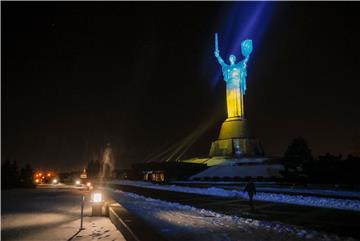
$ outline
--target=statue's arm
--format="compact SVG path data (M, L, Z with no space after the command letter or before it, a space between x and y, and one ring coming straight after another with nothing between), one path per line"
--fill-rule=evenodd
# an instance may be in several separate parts
M249 60L249 56L245 58L237 63L237 67L238 66L243 69L246 69L248 60Z
M245 68L249 59L249 56L247 56L244 60Z
M219 53L219 51L215 51L214 53L216 58L217 58L217 59L219 63L222 67L225 66L226 66L226 64L222 58L221 57Z
M217 59L219 63L221 66L225 66L226 64L221 57L220 55L218 58L217 56Z

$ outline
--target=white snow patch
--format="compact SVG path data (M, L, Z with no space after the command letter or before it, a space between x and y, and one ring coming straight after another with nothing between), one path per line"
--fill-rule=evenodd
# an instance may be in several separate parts
M243 164L241 165L236 165L240 162L231 161L227 161L226 164L222 164L216 165L209 167L203 171L194 175L189 178L192 179L196 178L215 177L238 177L257 176L261 176L265 178L276 177L281 177L280 171L284 169L283 165L277 164L268 164L260 163L263 161L249 161L250 165Z
M289 186L279 185L274 182L253 182L257 185L257 190L262 191L267 191L280 192L302 194L313 194L328 195L342 197L347 197L360 198L360 191L354 191L346 190L334 187L321 188L319 187L303 187ZM223 181L175 181L170 183L177 185L177 184L186 185L200 184L211 185L222 188L227 189L237 189L241 188L243 189L247 182Z

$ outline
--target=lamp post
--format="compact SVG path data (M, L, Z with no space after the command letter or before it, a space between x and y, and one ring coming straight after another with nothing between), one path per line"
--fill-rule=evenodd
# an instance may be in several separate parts
M84 230L83 225L83 213L84 205L85 197L86 196L82 195L81 208L81 219L80 230Z
M91 200L92 212L92 216L102 216L102 210L104 203L103 196L101 192L99 191L94 191L91 195Z

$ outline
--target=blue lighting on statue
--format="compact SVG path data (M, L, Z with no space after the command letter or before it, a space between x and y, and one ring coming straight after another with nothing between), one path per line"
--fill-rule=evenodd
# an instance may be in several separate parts
M226 83L227 100L227 104L228 118L243 118L244 114L243 95L245 95L246 90L247 64L251 53L253 49L252 40L247 39L241 42L241 52L244 57L244 59L236 63L236 56L232 54L229 57L229 63L231 64L226 64L220 55L219 47L218 42L218 36L216 32L215 37L215 49L214 54L222 68L223 77Z
M242 41L246 38L250 38L254 41L250 44L255 47L261 43L261 38L270 21L275 4L264 1L260 2L239 2L229 3L229 6L227 10L223 10L224 14L220 15L223 17L221 23L220 35L223 37L220 39L222 52L229 54L243 52ZM211 84L214 88L219 82L221 73L217 71L212 73L212 80ZM246 83L244 87L246 90Z
M220 52L218 48L217 33L215 35L215 50L214 54L222 68L223 77L227 84L236 88L240 88L243 95L245 94L246 90L246 78L247 74L246 69L249 58L253 48L252 41L248 39L241 42L241 50L242 54L245 58L237 63L236 62L236 56L232 54L229 57L229 61L230 65L226 64L220 55Z

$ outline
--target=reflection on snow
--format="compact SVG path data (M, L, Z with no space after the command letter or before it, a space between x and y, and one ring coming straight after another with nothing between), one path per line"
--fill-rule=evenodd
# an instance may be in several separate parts
M234 216L225 215L207 210L201 209L186 205L148 198L136 194L119 191L114 191L112 196L131 212L141 217L170 240L184 240L189 241L194 240L214 240L218 241L225 240L247 240L292 241L304 238L311 240L325 240L330 236L311 230L303 230L291 225L287 225L279 223L256 220ZM338 240L338 237L333 236L331 240Z
M61 222L63 222L69 220L69 216L64 214L46 213L19 213L12 215L8 215L5 217L3 217L7 220L2 220L2 230L24 227L29 227L43 225L55 224Z

